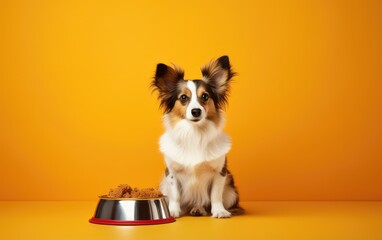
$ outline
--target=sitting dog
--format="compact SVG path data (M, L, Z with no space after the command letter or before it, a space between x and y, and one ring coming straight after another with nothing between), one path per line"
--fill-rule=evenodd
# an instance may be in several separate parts
M231 147L230 139L223 131L225 123L225 115L223 109L227 102L231 79L235 74L231 67L228 56L224 56L210 62L201 69L203 76L201 80L184 80L184 71L175 65L171 67L161 63L157 65L156 72L151 86L159 93L160 106L164 108L164 114L163 119L165 127L165 132L160 139L160 150L164 156L166 167L165 175L160 185L160 190L168 197L170 214L175 218L188 213L193 216L208 215L207 211L211 211L212 217L221 218L226 218L234 214L238 214L243 211L238 205L238 193L234 183L233 177L227 168L227 154Z

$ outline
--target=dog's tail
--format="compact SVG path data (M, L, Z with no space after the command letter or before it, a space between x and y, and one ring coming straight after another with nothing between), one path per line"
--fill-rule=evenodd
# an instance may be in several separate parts
M237 205L227 210L234 216L241 215L245 213L245 208L244 210L241 206Z

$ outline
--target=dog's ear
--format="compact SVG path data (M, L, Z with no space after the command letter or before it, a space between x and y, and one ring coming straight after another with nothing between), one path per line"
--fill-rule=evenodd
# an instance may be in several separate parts
M162 63L158 63L157 66L155 75L154 80L152 84L160 92L171 92L176 86L179 80L183 79L184 75L184 74L183 70L176 66L173 68Z
M208 84L217 96L217 104L220 105L226 104L229 91L230 81L236 74L232 69L228 56L223 56L213 61L211 61L201 69L203 76L202 80Z
M157 66L154 78L151 84L154 90L157 90L159 94L158 97L161 101L160 106L165 108L165 112L169 112L175 104L176 98L177 85L180 80L183 80L184 75L184 71L180 68L174 65L174 68L173 68L162 63L158 63Z

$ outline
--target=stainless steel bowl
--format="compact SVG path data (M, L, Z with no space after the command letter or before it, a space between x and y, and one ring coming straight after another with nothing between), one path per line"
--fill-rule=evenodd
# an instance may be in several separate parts
M160 224L173 222L176 220L170 214L165 197L145 199L121 198L110 198L105 195L99 197L99 201L94 216L88 221L92 223L112 225L141 225Z

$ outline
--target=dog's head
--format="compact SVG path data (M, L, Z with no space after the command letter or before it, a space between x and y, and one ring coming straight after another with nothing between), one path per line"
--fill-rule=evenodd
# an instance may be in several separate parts
M184 71L177 66L171 67L161 63L157 65L157 67L152 86L159 92L160 106L164 108L165 113L169 114L170 122L174 125L179 121L185 119L194 124L199 124L207 119L216 122L219 120L219 111L223 108L227 101L231 78L235 75L231 67L228 56L223 56L211 62L201 68L203 76L201 80L184 80Z

